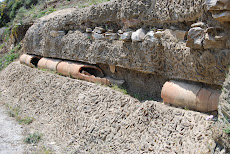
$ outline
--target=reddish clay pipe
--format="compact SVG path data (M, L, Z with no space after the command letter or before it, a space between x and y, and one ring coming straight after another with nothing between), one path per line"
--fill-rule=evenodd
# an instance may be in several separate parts
M65 76L70 76L70 62L65 61L61 61L57 66L57 72Z
M25 64L27 55L25 54L24 54L20 56L20 60L19 58L21 64Z
M48 59L46 63L46 68L53 71L57 71L57 67L58 65L61 61L62 60L54 59L46 58Z
M57 71L57 65L62 61L60 60L48 58L41 58L38 63L38 68L42 68L47 69L54 71Z
M37 63L40 58L39 56L24 54L20 56L20 63L23 64L24 64L31 67L36 67L37 65Z
M83 68L94 69L99 72L103 75L103 73L101 69L95 66L82 64L78 63L72 63L70 67L71 67L70 70L70 75L74 78L76 78L84 80L95 83L99 83L107 85L111 84L110 83L110 81L108 79L96 77L95 76L90 74L90 73L83 70L81 73L81 71Z
M175 105L175 106L186 107L190 109L199 111L204 112L214 111L217 110L219 99L220 94L217 90L202 88L198 85L175 81L170 81L165 83L162 89L161 96L162 97L164 102L167 103Z
M98 83L96 82L104 84L109 85L110 83L108 79L96 77L88 72L84 71L83 68L94 69L100 73L100 74L104 74L102 72L102 70L95 66L82 64L81 63L71 62L66 61L64 62L60 62L57 67L57 72L58 72L66 76L70 76L77 79L85 80L91 82Z
M47 58L41 58L38 63L38 68L42 69L46 69Z

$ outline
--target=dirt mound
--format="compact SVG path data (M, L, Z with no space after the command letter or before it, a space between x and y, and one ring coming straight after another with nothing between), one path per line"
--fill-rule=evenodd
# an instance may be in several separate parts
M191 153L210 152L215 148L215 144L211 137L211 132L210 128L213 122L204 120L208 115L192 111L188 111L167 106L159 102L149 101L141 102L129 96L113 90L110 88L83 81L72 79L54 74L27 67L16 62L9 66L0 73L0 91L1 95L0 100L21 108L21 114L32 116L35 120L29 127L43 134L43 139L48 141L44 144L52 142L54 146L52 150L58 153L70 151L80 153L99 153L132 153L136 152L173 153Z

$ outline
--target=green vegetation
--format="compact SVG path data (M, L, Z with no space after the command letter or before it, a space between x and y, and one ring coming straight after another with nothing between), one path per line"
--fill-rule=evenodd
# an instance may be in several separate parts
M111 1L109 0L88 0L84 1L84 3L80 3L78 6L80 7L78 8L83 8L93 5L101 3Z
M128 94L127 90L123 88L118 86L119 85L112 85L112 87L111 88L117 91L121 92L126 95Z
M3 33L3 36L2 37L4 42L7 42L9 40L11 32L9 28L6 28Z
M38 154L53 154L53 152L49 149L44 146L39 150Z
M33 118L29 117L25 117L23 118L19 117L15 119L20 123L18 124L23 124L28 125L32 123L33 122Z
M19 51L21 48L21 44L19 44L9 52L7 53L2 57L0 57L0 71L6 67L17 58L19 57L19 53L16 52Z
M227 128L223 130L226 134L230 134L230 128Z
M13 107L7 104L6 107L7 107L9 116L12 117L16 118L16 122L17 120L19 124L23 124L28 125L32 123L33 122L33 118L27 116L22 118L19 114L20 110L20 108L18 107Z
M34 144L38 143L41 139L41 134L36 132L32 134L29 134L24 140L25 143L30 144Z
M12 24L16 24L21 23L25 20L33 20L39 18L55 11L57 10L53 7L47 7L47 2L44 0L6 0L2 2L0 2L0 27L7 27L11 25ZM57 9L60 9L69 7L73 7L77 5L80 8L88 7L89 6L100 3L109 1L111 0L79 0L81 1L76 1L75 4L60 5ZM69 2L72 0L65 0ZM52 0L51 1L48 2L52 2Z
M0 2L0 27L6 26L7 24L8 23L13 20L16 16L17 13L19 9L23 7L27 9L30 9L32 6L37 4L38 2L38 0L6 0L2 2Z
M55 71L43 68L37 68L42 71L47 72L54 74L59 74Z

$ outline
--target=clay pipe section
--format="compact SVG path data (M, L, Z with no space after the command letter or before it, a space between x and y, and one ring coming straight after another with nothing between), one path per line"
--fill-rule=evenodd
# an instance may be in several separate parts
M37 67L38 62L40 59L40 57L38 56L32 55L24 54L20 56L20 63L23 64L24 64L31 67Z
M165 83L162 89L161 96L164 102L167 103L177 106L194 110L204 112L216 111L218 109L218 105L220 93L219 91L211 89L212 88L202 88L202 86L194 84L191 84L183 82L174 81L170 81Z
M61 61L62 60L47 58L41 58L38 63L38 68L43 69L48 69L53 71L57 71L57 66Z
M73 62L65 61L63 61L59 63L57 67L57 72L63 74L61 75L70 76L77 79L85 80L91 82L104 84L109 86L110 82L108 79L104 78L102 78L104 75L101 69L95 66L89 65Z

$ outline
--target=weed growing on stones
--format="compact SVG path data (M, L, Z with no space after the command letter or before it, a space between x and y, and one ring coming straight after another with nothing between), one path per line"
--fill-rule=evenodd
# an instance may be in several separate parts
M122 88L122 87L117 86L119 85L112 85L111 89L112 87L112 89L120 92L126 95L128 94L127 90Z
M30 144L37 144L41 139L41 134L37 132L36 132L32 134L29 134L24 140L25 143Z
M16 118L16 121L20 124L28 125L32 123L34 119L31 117L25 116L27 117L22 117L19 115L20 109L19 107L13 107L7 104L6 107L8 109L8 113L10 117L12 117Z
M230 135L230 128L227 128L223 130L225 133Z

